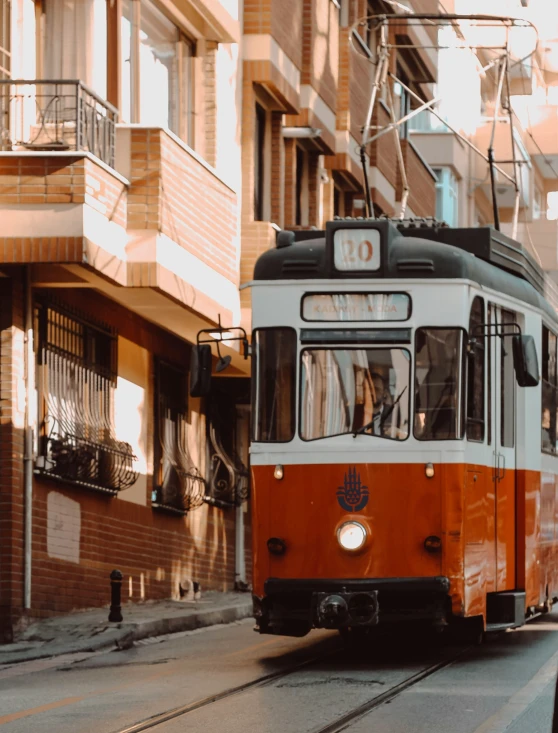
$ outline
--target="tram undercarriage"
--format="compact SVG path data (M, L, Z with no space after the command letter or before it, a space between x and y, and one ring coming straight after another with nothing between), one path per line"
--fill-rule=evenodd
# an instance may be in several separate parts
M263 634L274 634L292 636L304 636L313 628L340 629L370 628L380 624L384 625L405 622L424 622L434 627L442 628L446 625L451 606L449 595L450 581L444 577L427 578L337 579L270 579L265 583L265 598L253 597L255 618L257 623L256 630Z

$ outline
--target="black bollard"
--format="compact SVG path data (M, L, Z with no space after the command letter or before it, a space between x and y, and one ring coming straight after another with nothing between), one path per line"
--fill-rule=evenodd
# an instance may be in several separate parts
M111 587L111 605L108 620L111 622L121 622L123 619L121 611L121 587L123 575L120 571L115 569L110 573Z

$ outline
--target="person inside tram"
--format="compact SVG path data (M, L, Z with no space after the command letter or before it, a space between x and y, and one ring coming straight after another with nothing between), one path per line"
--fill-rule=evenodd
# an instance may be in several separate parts
M391 426L393 417L392 402L392 398L385 377L377 371L371 371L370 375L371 381L371 403L365 413L365 417L364 424L369 426L366 431L373 435L382 436L387 434Z
M553 450L552 441L550 431L551 424L550 409L545 407L542 412L542 450L549 452Z

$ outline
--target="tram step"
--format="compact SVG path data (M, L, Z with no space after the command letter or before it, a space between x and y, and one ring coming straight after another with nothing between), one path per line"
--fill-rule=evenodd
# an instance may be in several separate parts
M487 623L486 628L486 633L492 633L504 631L511 628L513 628L517 625L514 623Z
M509 628L522 626L525 622L525 607L526 595L524 591L504 591L506 592L492 593L487 594L487 629L494 626L503 626Z

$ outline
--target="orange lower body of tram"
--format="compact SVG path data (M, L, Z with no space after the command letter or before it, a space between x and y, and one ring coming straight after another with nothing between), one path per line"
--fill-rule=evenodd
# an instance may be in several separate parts
M555 476L532 471L507 471L503 479L495 482L493 467L458 464L430 465L430 477L422 464L286 465L279 481L273 465L252 467L253 505L253 564L254 614L259 632L301 636L313 628L357 628L419 619L442 628L456 618L473 618L487 629L520 626L528 615L550 608L558 587L558 482ZM345 549L339 542L339 529L349 522L364 526L367 538L358 550Z

